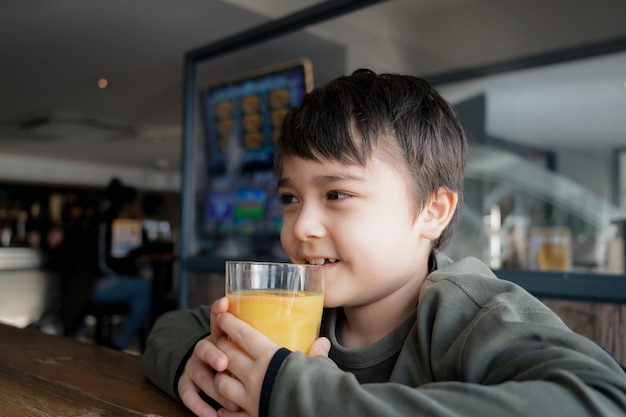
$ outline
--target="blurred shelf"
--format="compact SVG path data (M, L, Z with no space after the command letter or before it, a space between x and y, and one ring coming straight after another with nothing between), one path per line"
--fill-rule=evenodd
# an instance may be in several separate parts
M44 258L39 252L29 248L13 248L9 247L7 248L0 248L0 270L13 270L34 269L38 269L43 264Z

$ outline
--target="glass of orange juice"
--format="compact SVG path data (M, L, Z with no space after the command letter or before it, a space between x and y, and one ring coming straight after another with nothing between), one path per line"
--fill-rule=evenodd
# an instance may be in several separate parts
M324 298L324 286L323 267L312 265L272 262L226 261L226 295L229 300L229 312L252 326L280 346L285 347L293 351L300 351L306 354L318 336L323 308Z
M571 268L572 258L572 247L570 231L567 227L559 227L554 226L550 227L536 227L531 230L531 245L535 247L537 262L539 269L545 271L566 271Z

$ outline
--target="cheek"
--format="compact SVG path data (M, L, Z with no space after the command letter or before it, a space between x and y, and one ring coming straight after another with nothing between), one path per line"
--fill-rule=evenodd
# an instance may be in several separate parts
M369 245L362 250L367 250L373 257L380 258L385 264L402 262L402 260L416 250L417 242L410 223L402 218L399 212L397 217L382 219L371 225L369 229L365 228L358 239L361 245Z
M345 245L347 243L354 247L360 248L362 252L380 251L384 252L397 250L400 245L405 245L411 234L411 224L406 218L406 213L396 212L381 213L379 210L376 214L368 216L364 218L353 218L348 221L337 222L334 226L333 231L334 237L342 240Z
M283 247L285 248L286 244L288 244L288 238L289 234L287 230L288 228L287 223L286 225L285 219L283 219L280 231L280 240Z
M293 227L293 223L290 218L290 217L283 214L282 223L280 231L280 238L281 244L286 251L289 251L290 247L293 243L293 232L292 234Z

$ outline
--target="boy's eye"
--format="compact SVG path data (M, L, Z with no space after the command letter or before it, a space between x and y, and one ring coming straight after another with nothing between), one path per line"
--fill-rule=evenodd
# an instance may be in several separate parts
M287 205L289 204L296 203L297 202L297 198L295 196L288 194L281 194L279 197L279 199L283 205Z
M339 200L344 199L350 197L350 195L349 194L338 191L329 191L327 194L327 198L330 200Z

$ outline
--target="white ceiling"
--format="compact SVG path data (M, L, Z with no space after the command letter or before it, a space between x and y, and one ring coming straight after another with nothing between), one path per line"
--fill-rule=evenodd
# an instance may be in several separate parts
M459 101L482 92L487 92L487 115L486 128L490 135L531 146L582 152L593 152L599 155L610 153L614 148L626 148L626 51L587 59L506 73L484 79L464 82L440 89L451 101Z
M41 2L0 0L0 161L4 158L46 158L46 164L78 163L167 172L179 171L182 107L183 53L319 2L302 0L152 0L89 2L78 0L58 0ZM293 56L312 55L316 85L340 74L364 66L378 70L409 72L420 75L443 73L626 36L626 3L622 0L391 0L312 27L303 33L281 38L207 63L200 77L202 83L215 82L221 78ZM524 75L523 83L501 76L488 101L489 108L500 116L489 128L500 137L544 143L548 135L573 146L575 141L625 145L626 119L626 57L611 59L567 70L574 83L560 73L544 72ZM45 116L70 125L70 131L59 136L43 135L17 128L19 123L37 116ZM95 123L117 132L104 138L89 133ZM552 101L557 89L567 92L568 104ZM561 111L573 115L581 123L562 122L558 118ZM109 79L109 88L102 90L95 85L100 77ZM532 114L541 116L542 123L527 122ZM449 97L460 96L468 92L454 91ZM543 124L549 130L538 131Z

